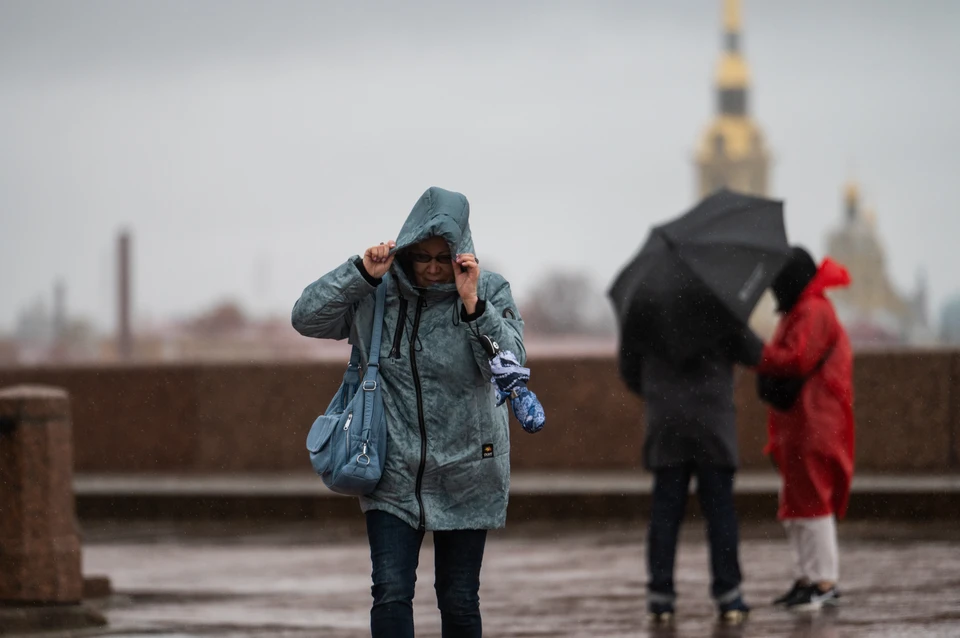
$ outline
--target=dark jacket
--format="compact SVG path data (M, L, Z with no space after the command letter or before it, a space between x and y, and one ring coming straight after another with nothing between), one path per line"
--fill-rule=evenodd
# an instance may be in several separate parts
M757 365L764 343L750 331L746 330L724 339L715 346L682 363L671 362L650 354L641 355L631 350L627 341L621 352L621 372L628 386L645 400L646 433L643 452L644 466L651 470L690 463L735 469L738 464L736 413L733 397L735 364Z

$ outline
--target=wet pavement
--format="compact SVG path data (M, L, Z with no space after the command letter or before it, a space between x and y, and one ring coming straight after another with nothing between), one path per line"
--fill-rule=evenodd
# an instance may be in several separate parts
M960 530L954 522L940 526L866 523L841 525L843 606L834 611L800 616L770 607L768 602L789 585L790 552L777 525L752 525L744 528L742 554L747 599L756 609L742 629L717 626L708 593L707 551L699 523L687 524L678 559L678 622L671 630L653 631L644 619L644 528L637 523L586 529L546 524L519 525L490 535L482 575L481 600L485 636L561 638L647 636L785 637L798 638L960 636ZM56 636L90 636L188 638L211 636L357 638L368 635L369 561L363 528L355 524L245 527L212 523L190 526L116 524L85 528L84 573L109 575L117 595L102 604L111 624L109 629ZM439 620L432 584L432 544L428 535L421 557L415 612L418 637L439 637Z

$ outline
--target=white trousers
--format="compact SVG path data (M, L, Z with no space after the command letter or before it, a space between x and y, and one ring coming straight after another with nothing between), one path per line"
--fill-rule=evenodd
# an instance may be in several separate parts
M814 583L827 581L836 583L839 578L839 558L836 521L832 514L824 517L788 519L783 521L789 542L795 554L795 577Z

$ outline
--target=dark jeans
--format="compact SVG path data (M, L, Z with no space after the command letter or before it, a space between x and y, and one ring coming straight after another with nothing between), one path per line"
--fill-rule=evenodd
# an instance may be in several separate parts
M366 513L367 532L371 550L373 605L371 611L371 630L373 638L414 638L413 601L420 550L424 534L391 514L374 510ZM479 605L479 578L485 544L486 530L434 531L435 575L435 588L440 611L443 638L479 638L483 635Z
M690 477L697 475L697 491L702 511L706 519L712 575L711 594L718 604L730 602L738 596L741 579L738 552L739 539L738 526L733 497L734 470L704 466L686 465L655 470L655 482L648 539L649 601L653 603L672 603L675 598L674 571L679 530L685 513Z

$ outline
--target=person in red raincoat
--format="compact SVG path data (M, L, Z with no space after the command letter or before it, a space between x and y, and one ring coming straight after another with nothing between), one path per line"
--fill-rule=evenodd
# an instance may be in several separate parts
M843 517L848 505L854 465L853 360L849 339L825 293L829 288L850 285L850 276L844 267L828 258L818 267L808 252L801 247L794 247L789 261L772 286L782 318L773 340L765 346L756 372L761 375L804 379L796 400L789 409L770 408L768 424L769 441L765 450L780 472L782 479L778 517L784 525L796 556L796 579L792 588L774 602L795 610L812 609L837 602L839 595L836 584L840 573L835 520Z

